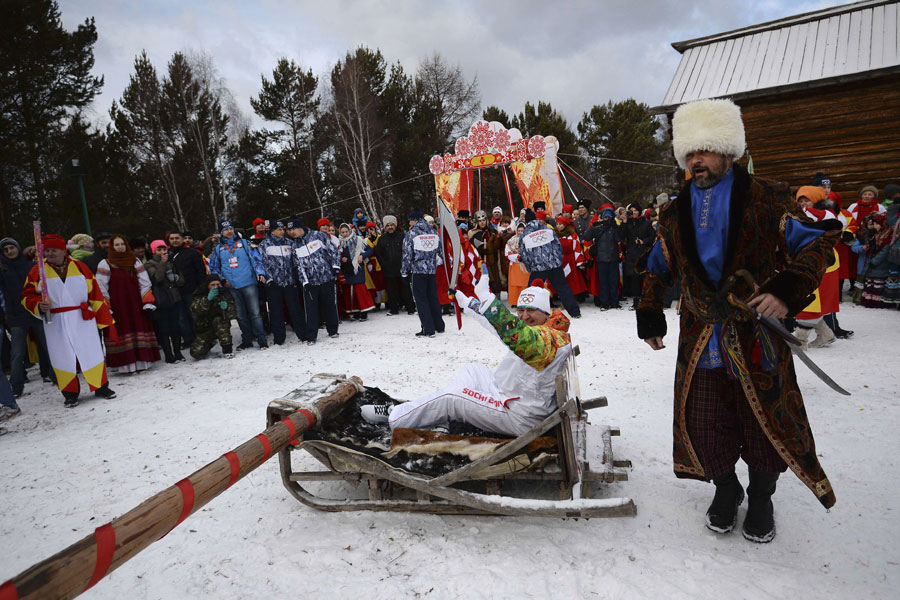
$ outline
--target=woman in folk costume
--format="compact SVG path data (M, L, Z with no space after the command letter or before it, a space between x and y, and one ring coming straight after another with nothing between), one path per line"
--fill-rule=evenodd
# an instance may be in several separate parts
M148 369L152 363L161 360L153 325L145 311L155 309L152 283L141 262L134 254L124 236L116 233L110 240L107 258L99 263L96 276L101 292L108 299L115 321L119 340L107 339L106 345L108 366L121 372L132 373Z
M477 251L469 240L464 227L460 226L458 230L460 233L460 246L461 264L459 274L457 281L457 289L461 291L466 295L470 295L474 293L475 284L480 280L482 275L481 264Z
M839 311L839 257L835 248L835 261L826 271L814 295L814 300L800 312L796 316L798 327L793 334L806 345L811 332L815 330L816 338L808 346L815 348L827 345L835 341L835 334L822 317ZM796 193L796 197L799 210L813 221L837 220L837 215L832 211L821 207L827 196L824 188L816 186L801 186Z
M509 261L508 284L508 302L509 306L516 306L519 295L524 289L528 287L529 273L521 262L519 254L519 247L521 236L525 227L525 221L519 221L516 228L516 233L507 242L505 250L505 255Z
M587 292L587 287L580 270L585 261L585 257L581 243L575 232L573 219L562 216L556 219L556 227L563 251L563 270L570 288L576 297Z
M858 200L850 205L847 209L857 224L861 225L869 214L886 213L886 207L878 202L878 189L872 185L866 185L860 191ZM855 281L858 275L863 274L854 272L851 269L850 274L851 286L855 285Z
M865 220L868 231L866 254L865 280L862 295L862 305L871 308L891 308L898 305L891 295L886 298L884 294L886 281L890 273L889 253L894 237L892 229L887 226L885 213L871 213Z
M856 269L850 265L855 262L855 257L852 256L850 249L856 239L859 227L858 223L851 212L847 209L842 207L842 198L840 194L830 190L827 194L827 200L833 202L837 213L837 217L841 222L843 226L843 230L841 236L841 240L836 246L840 263L838 274L840 281L839 289L843 289L843 280L850 280L852 285L856 275Z
M344 280L340 285L342 291L340 299L342 303L342 312L348 314L351 319L367 320L367 312L375 307L365 282L366 276L365 260L373 254L373 248L366 243L362 236L356 234L349 224L343 223L339 228L341 248L341 269Z
M371 256L365 261L366 271L366 285L375 304L379 305L384 302L386 302L385 291L386 286L383 272L378 260L374 254L375 247L378 240L377 225L370 221L366 226L366 232L365 243L372 251Z
M448 270L450 267L443 259L436 267L435 275L436 279L436 287L438 299L441 309L443 315L450 315L453 311L453 302L449 292L449 287L450 275ZM452 256L452 249L449 239L445 238L443 240L445 252L444 256L448 257ZM461 240L466 237L463 231L460 235Z
M77 407L80 389L77 373L80 369L90 389L99 397L113 398L117 395L109 387L103 352L97 329L111 328L113 321L109 306L89 268L83 263L66 256L66 241L58 235L51 234L43 236L44 258L48 300L43 300L39 265L35 265L29 273L22 291L22 304L36 319L49 312L50 318L44 326L50 360L57 378L57 384L65 399L65 407Z

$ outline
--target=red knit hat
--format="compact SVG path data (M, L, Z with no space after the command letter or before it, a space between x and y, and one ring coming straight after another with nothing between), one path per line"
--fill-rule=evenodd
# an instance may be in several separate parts
M44 248L53 248L61 250L66 252L66 240L62 237L58 235L54 234L47 234L42 237L42 241Z
M261 218L257 217L252 223L252 224L254 228L261 224L265 224L265 220Z
M538 210L535 214L536 218L539 220L546 220L547 215L546 211L540 210Z
M329 219L325 218L320 218L317 222L317 228L320 228L324 226L328 226L332 224L331 223Z
M570 218L563 216L561 216L556 219L556 223L567 227L573 224L573 220Z
M574 212L574 209L572 205L567 204L563 206L562 211L563 212L567 212L571 213Z
M371 229L377 229L377 225L373 222L369 221L366 225L366 230Z

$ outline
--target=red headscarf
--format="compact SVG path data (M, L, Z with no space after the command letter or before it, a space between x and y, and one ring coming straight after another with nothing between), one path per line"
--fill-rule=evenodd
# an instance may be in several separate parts
M867 218L872 221L878 223L881 227L875 235L873 242L869 244L868 256L873 256L879 252L885 247L891 244L893 240L893 230L886 224L886 215L883 213L874 213Z

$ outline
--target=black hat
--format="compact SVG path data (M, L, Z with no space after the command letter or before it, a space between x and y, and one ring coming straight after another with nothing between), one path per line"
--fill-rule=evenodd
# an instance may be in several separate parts
M470 211L465 209L464 209L457 211L457 220L466 220L471 218Z
M814 176L812 185L820 187L824 187L825 184L823 182L828 179L823 172L817 172Z
M274 220L270 220L270 229L286 228L285 221L281 219L272 219Z
M140 236L129 240L130 245L132 249L139 248L146 248L147 244L146 237Z
M97 233L94 239L95 243L105 239L111 239L112 235L111 233L107 232L103 231L105 232L101 232Z
M423 213L420 209L414 208L409 211L408 219L416 221L420 220L424 218Z
M304 228L303 224L299 216L293 215L286 220L285 226L287 229Z
M543 201L537 201L533 203L532 208L535 211L543 210L546 211L546 203Z
M526 223L536 220L536 216L535 212L531 209L526 209L524 219Z
M583 206L587 209L590 209L591 204L591 200L589 199L578 199L576 203L577 208L578 207Z

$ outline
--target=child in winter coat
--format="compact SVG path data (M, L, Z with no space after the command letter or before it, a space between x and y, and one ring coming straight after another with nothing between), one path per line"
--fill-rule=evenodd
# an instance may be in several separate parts
M231 320L237 318L234 300L229 290L222 286L220 277L215 274L209 274L195 292L191 307L195 320L195 338L191 348L191 355L198 360L205 357L218 340L225 358L233 358L233 348L231 330Z

